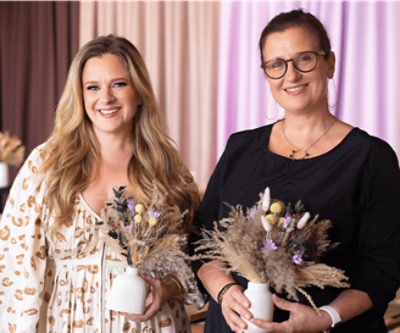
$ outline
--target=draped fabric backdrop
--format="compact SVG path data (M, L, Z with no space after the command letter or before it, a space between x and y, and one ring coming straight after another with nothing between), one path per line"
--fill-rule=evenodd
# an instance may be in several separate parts
M176 142L179 151L201 185L205 184L214 165L217 153L216 149L217 83L219 2L82 2L80 9L80 41L81 45L98 35L117 34L126 37L138 48L145 60L162 111L165 116L171 138Z
M388 141L400 155L399 117L400 43L400 1L341 1L242 1L177 1L25 2L0 2L0 130L8 131L21 137L29 151L48 137L57 102L64 85L67 69L78 44L82 45L95 36L113 33L127 37L136 45L145 58L159 103L169 129L169 133L195 177L200 187L204 188L229 135L234 132L263 125L282 117L283 113L273 100L260 67L258 40L263 28L276 13L301 7L319 17L328 30L337 59L335 77L329 82L331 111L344 120Z
M263 125L282 117L284 113L273 100L260 67L258 41L262 30L269 20L278 13L301 7L319 17L328 31L337 60L335 77L329 84L329 98L333 113L342 119L388 141L399 155L400 149L399 93L400 69L398 62L400 55L400 2L265 1L177 2L82 2L80 8L80 45L98 35L116 33L129 38L141 51L147 64L161 108L166 117L170 135L175 141L184 159L194 173L201 189L205 186L230 134L234 132Z
M247 3L241 2L222 2L221 17L219 73L218 100L218 155L222 152L227 136L234 131L258 126L282 115L282 111L277 106L269 93L267 83L259 67L260 61L258 46L258 39L265 24L278 13L300 7L312 13L321 19L328 31L337 60L335 78L329 82L330 104L334 113L343 120L366 130L371 133L387 140L399 153L400 143L399 100L400 67L398 63L400 48L400 38L394 31L399 31L400 2L286 2ZM225 37L231 35L240 36L234 39Z
M46 140L49 135L56 105L66 80L68 68L73 56L78 48L79 20L79 4L75 2L61 2L0 2L0 130L9 132L20 137L26 147L28 153L36 146ZM13 167L12 178L17 173Z

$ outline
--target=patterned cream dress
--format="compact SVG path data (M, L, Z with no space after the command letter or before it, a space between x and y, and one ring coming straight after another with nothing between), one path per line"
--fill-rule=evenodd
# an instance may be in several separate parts
M23 333L118 333L122 332L137 333L190 333L190 324L183 305L183 299L171 300L165 304L159 314L147 322L135 323L107 309L107 296L115 276L124 271L124 266L110 251L99 237L99 231L95 221L101 218L86 204L80 195L75 201L75 213L70 226L63 226L50 236L50 227L54 222L54 218L49 213L44 202L45 185L38 173L40 158L40 145L31 154L21 169L11 189L0 224L0 332ZM136 295L125 295L132 298Z

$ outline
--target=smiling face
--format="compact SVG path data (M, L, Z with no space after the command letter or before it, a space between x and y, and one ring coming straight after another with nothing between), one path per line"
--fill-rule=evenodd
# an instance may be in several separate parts
M132 132L133 120L140 102L139 98L136 94L129 72L123 61L118 56L111 54L105 54L99 57L92 57L85 63L82 73L82 85L84 104L85 110L92 123L96 135L107 133L122 135L128 135Z
M305 113L321 110L325 110L328 108L327 99L327 79L333 77L335 60L333 52L328 59L319 55L317 57L317 67L312 71L307 73L303 73L295 69L292 62L288 62L288 68L286 73L281 79L272 79L267 77L270 86L271 92L277 103L284 108L286 112ZM313 33L308 29L301 27L293 27L280 32L274 32L268 35L263 46L263 57L264 61L268 61L278 58L286 60L290 59L299 53L306 51L321 51L318 45L318 41Z

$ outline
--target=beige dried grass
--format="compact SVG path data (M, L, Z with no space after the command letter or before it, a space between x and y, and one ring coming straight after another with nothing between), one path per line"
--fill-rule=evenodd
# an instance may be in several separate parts
M107 202L106 206L101 213L102 220L98 223L106 244L118 257L129 265L138 268L143 274L162 279L173 273L187 290L197 290L194 280L194 276L189 264L189 258L183 250L187 248L187 236L183 223L185 213L181 213L178 207L167 205L165 196L154 186L151 201L147 205L135 203L133 199L124 194L125 187L113 188L114 198Z
M197 254L194 259L217 259L227 264L227 270L236 272L250 281L263 283L270 282L271 286L279 293L286 293L290 299L298 300L297 292L303 294L313 307L316 307L311 297L303 288L311 286L315 286L323 289L327 286L342 288L349 287L344 271L319 262L322 255L332 246L327 233L333 224L330 220L319 220L317 215L301 229L297 228L297 224L303 215L304 211L293 209L274 199L271 203L278 203L284 208L281 213L274 213L275 223L270 223L270 228L268 232L262 227L261 218L272 212L262 207L263 194L260 194L260 200L244 214L242 206L231 207L230 216L214 224L213 230L203 230L205 236L196 249ZM299 203L297 207L303 207ZM264 243L269 240L268 244Z

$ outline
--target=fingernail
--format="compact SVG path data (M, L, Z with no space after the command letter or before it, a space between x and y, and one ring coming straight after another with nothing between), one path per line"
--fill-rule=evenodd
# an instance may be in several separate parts
M244 317L245 319L249 320L250 319L250 315L249 314L245 314Z

